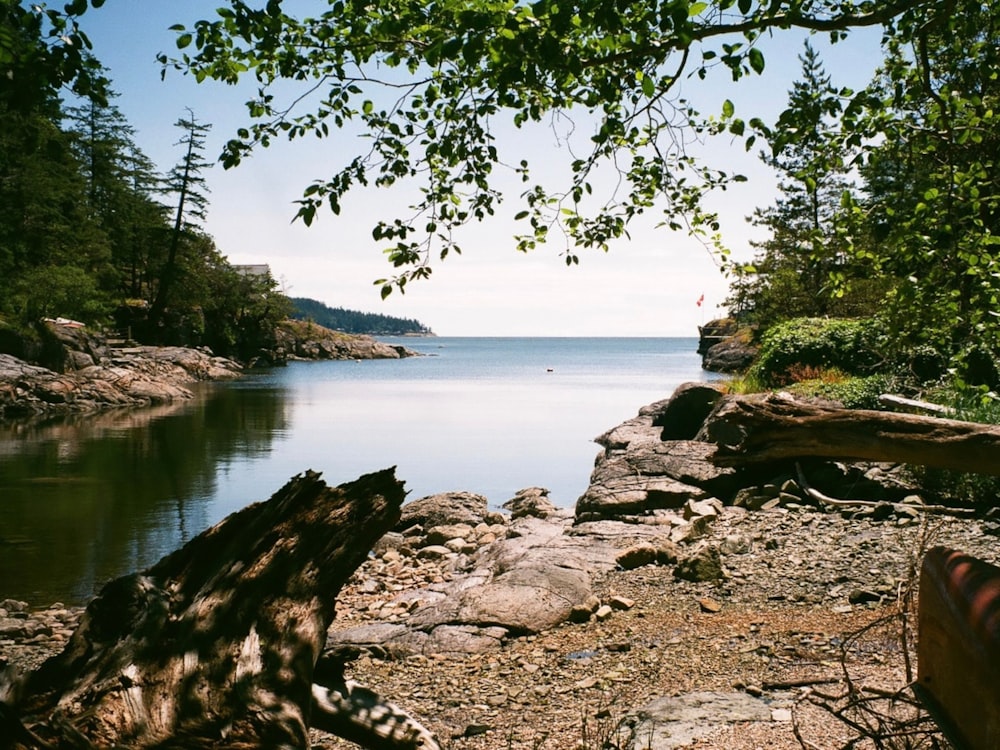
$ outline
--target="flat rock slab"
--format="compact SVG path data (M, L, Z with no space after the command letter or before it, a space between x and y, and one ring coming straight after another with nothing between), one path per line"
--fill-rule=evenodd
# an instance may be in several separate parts
M609 541L568 535L572 525L572 513L566 509L543 519L527 515L512 522L510 536L487 546L476 555L472 568L452 581L437 586L421 599L424 603L415 609L405 625L363 626L341 630L334 628L329 634L328 643L331 647L352 646L404 656L415 653L474 653L498 647L505 637L543 631L567 620L573 608L586 602L592 595L592 576L615 567L618 549Z
M632 749L641 748L645 750L671 750L689 745L707 736L728 724L739 722L769 722L775 720L775 711L782 711L787 703L752 696L741 692L724 693L720 692L695 692L673 697L664 697L656 699L635 711L634 716L637 720L628 747Z

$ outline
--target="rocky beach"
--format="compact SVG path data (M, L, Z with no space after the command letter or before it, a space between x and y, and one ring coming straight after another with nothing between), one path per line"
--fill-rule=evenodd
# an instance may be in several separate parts
M459 491L408 502L395 529L385 535L337 598L337 616L327 636L327 652L345 664L348 676L405 710L434 733L443 747L497 750L508 748L812 748L844 748L854 731L830 714L853 695L892 695L906 686L912 636L904 638L903 615L912 611L916 572L923 550L941 544L996 562L998 524L993 518L922 511L918 492L895 466L823 464L806 466L811 482L830 495L848 499L831 506L805 490L789 466L738 472L711 464L711 445L697 438L697 416L714 398L705 385L691 385L604 434L589 488L573 510L554 508L544 488L527 488L505 503L503 512L489 509L486 498ZM29 669L64 645L81 613L57 604L39 612L11 600L0 604L0 656L12 669ZM313 744L324 748L345 746L343 741L316 731ZM895 702L898 721L911 719L904 703Z

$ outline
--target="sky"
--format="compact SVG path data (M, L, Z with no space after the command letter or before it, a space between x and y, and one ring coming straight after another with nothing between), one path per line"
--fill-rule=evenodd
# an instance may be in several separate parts
M557 241L525 255L515 250L514 234L525 229L513 221L522 187L513 177L505 186L505 200L497 215L459 235L463 254L436 265L431 279L412 283L383 302L374 280L391 276L393 270L370 231L378 221L407 215L407 190L363 189L349 195L339 217L326 211L310 228L292 220L303 189L315 179L329 176L358 143L356 133L338 133L327 139L308 138L272 145L230 171L217 165L206 172L210 203L205 229L232 264L267 264L287 295L314 298L331 306L417 319L441 336L697 336L697 326L723 314L728 285L715 257L697 239L656 226L655 217L631 227L630 238L614 242L609 252L581 251L579 265L566 267ZM191 109L199 121L211 124L204 156L213 160L238 127L247 125L243 103L254 90L195 80L171 70L163 81L156 54L175 52L173 24L189 25L211 13L215 5L201 0L108 0L101 9L87 11L81 22L120 96L114 102L135 130L138 146L164 172L180 159L180 130L173 125ZM705 113L718 113L727 97L736 104L736 116L774 118L782 109L801 65L802 36L768 40L764 75L733 84L727 74L686 82L681 92ZM720 137L700 147L700 153L718 167L742 172L749 180L713 198L710 205L720 214L723 239L737 259L750 259L749 241L761 234L745 220L756 208L769 205L776 196L774 175L740 144ZM836 86L862 87L880 60L877 32L867 32L831 47L819 36L814 41ZM546 126L523 130L500 126L497 145L513 164L525 157L558 180L558 167L568 159L565 147ZM302 2L285 2L289 12Z

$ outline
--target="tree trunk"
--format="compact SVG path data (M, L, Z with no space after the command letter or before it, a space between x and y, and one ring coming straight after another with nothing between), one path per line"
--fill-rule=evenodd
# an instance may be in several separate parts
M819 406L796 400L784 394L770 394L765 396L732 397L723 400L706 423L705 432L708 439L719 446L712 461L720 465L732 466L802 457L818 457L913 464L1000 476L1000 427L939 418L865 410L854 410Z
M232 515L148 569L110 582L89 605L67 647L14 688L0 685L5 704L0 712L0 746L118 747L192 748L309 747L307 731L313 703L314 669L323 648L339 590L365 558L375 541L397 521L405 492L391 469L330 489L313 471L292 479L267 502L254 504ZM28 741L22 726L28 726L39 741Z

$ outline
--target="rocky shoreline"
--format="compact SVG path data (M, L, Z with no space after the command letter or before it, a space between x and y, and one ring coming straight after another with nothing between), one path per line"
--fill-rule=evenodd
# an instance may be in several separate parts
M618 748L800 748L796 732L825 743L847 730L810 700L818 685L831 695L846 688L846 679L893 692L906 684L899 615L911 606L916 567L925 548L942 544L996 562L996 519L940 516L912 509L915 490L892 466L809 466L827 493L863 492L866 503L833 507L810 499L784 466L743 474L711 465L697 415L722 394L703 384L691 384L598 438L602 446L588 490L574 509L555 509L543 488L527 488L505 503L503 513L490 510L482 496L459 492L414 500L337 598L337 617L329 631L327 648L348 664L350 676L415 714L452 749L595 748L611 740ZM31 668L64 644L81 611L58 605L36 612L10 601L0 603L0 657L16 668ZM340 740L316 734L317 748L348 746Z
M80 326L48 322L44 324L46 367L28 362L11 354L0 353L0 419L19 419L94 412L112 408L145 407L190 399L194 396L191 386L198 382L223 381L239 378L244 373L244 365L231 359L216 356L206 349L171 347L113 345L105 338L93 336ZM266 361L281 364L291 359L397 359L415 354L404 347L388 345L368 337L342 334L311 324L289 321L279 329L277 346Z

